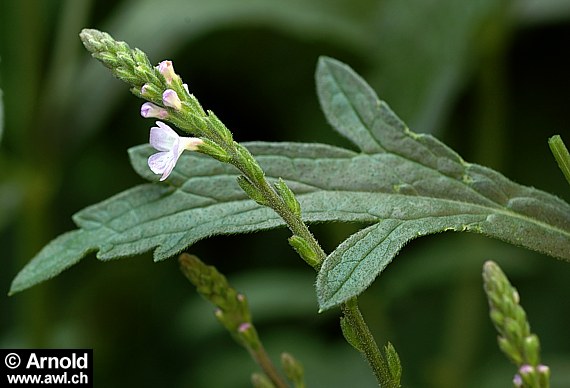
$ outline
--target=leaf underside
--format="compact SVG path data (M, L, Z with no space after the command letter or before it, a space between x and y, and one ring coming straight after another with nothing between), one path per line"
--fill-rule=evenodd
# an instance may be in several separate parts
M297 195L306 222L361 222L369 225L348 238L327 257L317 277L317 294L321 310L331 308L364 291L407 242L416 237L449 230L476 232L565 260L570 260L570 205L553 195L514 183L493 170L463 161L456 153L432 136L413 133L351 68L333 59L321 57L317 70L317 87L321 105L330 124L359 148L360 152L320 144L255 142L245 144L260 162L270 180L282 177ZM200 239L215 235L253 232L283 226L283 221L270 209L262 207L246 197L236 182L238 172L233 167L196 153L183 153L167 184L156 184L158 178L148 169L147 158L153 151L149 144L129 149L132 164L139 174L153 183L140 185L81 211L73 217L79 229L60 236L47 245L14 279L10 293L20 291L54 276L77 262L89 252L97 252L98 259L107 260L130 256L153 250L155 260L162 260L177 254Z

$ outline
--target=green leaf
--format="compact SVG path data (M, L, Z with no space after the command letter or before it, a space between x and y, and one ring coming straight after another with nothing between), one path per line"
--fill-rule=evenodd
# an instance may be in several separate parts
M298 198L305 222L362 222L370 225L345 240L325 261L317 278L317 291L321 309L327 309L362 292L389 263L405 243L418 236L449 230L476 232L570 261L570 205L552 195L513 183L495 171L463 161L457 154L433 137L412 133L398 118L348 66L324 57L319 63L317 78L319 96L328 120L342 133L363 149L361 153L321 144L255 142L244 144L259 161L267 176L274 183L281 177ZM252 232L283 226L283 222L272 210L260 206L246 196L237 183L238 170L200 154L187 152L183 154L169 179L164 184L143 184L77 213L73 219L81 229L73 239L75 248L65 252L69 257L63 266L56 250L52 257L43 251L18 276L18 288L13 284L13 293L54 275L77 261L88 252L96 250L98 259L105 260L130 256L153 250L155 260L162 260L178 253L199 240L214 235ZM148 144L130 149L131 162L140 176L157 183L159 178L148 169L147 159L154 151ZM47 247L57 247L61 241L56 240ZM40 273L32 278L28 273Z
M89 241L92 239L102 239L103 230L98 236L85 230L80 229L65 233L56 238L43 248L18 274L13 281L10 290L10 294L14 294L55 276L78 262L83 257L93 249Z
M514 183L493 170L463 161L456 153L430 135L419 135L411 132L375 94L365 82L347 66L331 58L321 58L316 75L318 91L322 107L331 125L359 146L363 152L368 153L367 164L377 163L377 168L361 168L360 178L379 186L363 201L361 209L377 216L379 222L356 233L343 242L324 262L317 279L317 293L321 309L331 308L362 292L386 266L406 243L415 237L448 230L476 232L570 261L570 206L555 196Z

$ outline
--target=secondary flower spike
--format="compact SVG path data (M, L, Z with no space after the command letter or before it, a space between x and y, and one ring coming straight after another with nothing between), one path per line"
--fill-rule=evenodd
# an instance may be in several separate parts
M158 174L162 174L160 181L164 181L169 176L177 162L180 156L184 150L197 150L199 145L203 144L203 139L192 137L180 137L171 127L160 121L156 121L157 127L152 127L150 131L150 144L159 152L152 155L148 158L148 164L153 173Z

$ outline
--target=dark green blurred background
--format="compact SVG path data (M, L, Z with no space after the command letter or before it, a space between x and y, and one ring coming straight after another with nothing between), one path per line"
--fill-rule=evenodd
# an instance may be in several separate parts
M72 213L142 181L130 168L126 148L146 142L152 122L139 117L140 102L84 50L77 36L82 27L100 28L146 52L154 64L168 58L206 108L214 110L240 141L255 140L321 142L353 147L327 126L317 103L313 75L318 55L331 55L353 66L416 132L432 132L470 161L493 167L519 183L534 186L570 200L570 190L549 152L546 139L557 132L570 144L570 1L432 0L209 0L115 1L61 0L0 1L0 81L5 109L0 149L0 241L2 247L0 281L0 347L94 347L96 387L246 387L255 365L216 323L209 307L179 273L175 259L153 264L151 255L104 263L91 256L53 280L10 298L6 296L12 278L43 245L59 234L73 228ZM497 260L518 288L535 332L541 336L544 360L552 369L554 387L570 387L570 264L477 236L450 233L419 239L408 245L361 299L361 307L380 343L392 340L403 362L405 387L509 387L515 370L498 350L479 278L484 260ZM287 231L281 230L253 235L211 238L189 249L227 274L231 282L248 295L260 333L274 359L285 349L304 362L309 387L363 387L375 384L364 360L341 339L337 311L318 315L313 287L314 273L298 259L286 243ZM320 225L312 228L328 251L359 227L354 225Z

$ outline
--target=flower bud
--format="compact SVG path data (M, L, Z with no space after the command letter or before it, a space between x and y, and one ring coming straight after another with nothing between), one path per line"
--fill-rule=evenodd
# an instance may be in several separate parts
M526 337L523 342L524 353L526 361L534 365L538 364L540 360L540 345L538 337L533 334Z
M164 119L168 116L168 112L167 110L152 103L148 102L146 102L141 106L141 110L140 112L142 117L147 118L157 118Z
M237 333L238 337L242 340L246 347L256 350L261 346L257 332L255 328L252 324L248 322L244 322L238 326Z
M296 235L294 235L289 238L289 243L301 257L306 262L313 267L315 267L319 264L318 255L310 245L305 239Z
M256 388L275 388L275 385L274 385L269 378L262 374L258 373L253 373L251 377L251 382L253 387Z
M151 94L154 88L153 85L146 83L141 87L141 88L140 92L143 97L149 97Z
M160 62L157 68L161 74L162 74L165 79L166 83L169 85L171 84L174 77L176 77L176 73L175 73L173 68L172 61L168 60L163 60L165 61Z
M274 185L278 193L290 211L298 217L302 216L301 215L301 208L299 203L295 196L295 195L282 178L279 178L275 185Z
M264 206L269 206L267 201L259 189L254 186L249 179L242 175L237 177L237 181L239 185L246 194L258 204Z
M303 384L304 376L304 370L302 364L289 353L285 352L281 354L281 364L285 373L288 378L296 384L296 386Z
M164 105L168 107L175 108L173 109L180 110L182 107L182 103L180 99L175 91L171 89L166 89L168 90L165 90L162 96L162 100Z
M541 365L538 365L536 369L537 369L539 382L541 387L547 387L549 386L550 374L550 370L548 366L540 364Z
M518 388L522 388L523 386L523 382L522 378L519 374L515 374L514 378L513 379L513 383L514 387Z

